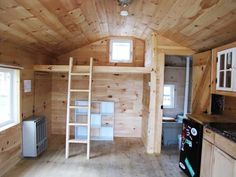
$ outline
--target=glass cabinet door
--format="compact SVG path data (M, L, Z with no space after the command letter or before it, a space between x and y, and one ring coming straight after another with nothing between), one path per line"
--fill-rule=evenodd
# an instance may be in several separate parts
M224 87L224 83L225 73L224 74L225 68L225 54L224 53L220 55L219 60L220 58L219 65L219 78L218 76L219 80L219 87Z
M226 54L227 58L226 56L226 80L225 87L227 88L231 88L232 86L232 52L230 52Z
M236 60L235 58L233 58L235 54L233 52L236 50L234 49L229 49L218 53L217 71L217 90L233 91L233 80L234 78L233 73L235 72L233 68L233 64L234 60Z

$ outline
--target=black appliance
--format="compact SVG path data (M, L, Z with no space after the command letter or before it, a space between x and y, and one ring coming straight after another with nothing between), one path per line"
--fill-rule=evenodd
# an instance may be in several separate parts
M202 148L203 126L203 125L200 124L192 120L187 119L183 119L183 123L181 139L181 144L180 155L179 166L185 173L187 175L190 177L199 177L200 175L201 152Z

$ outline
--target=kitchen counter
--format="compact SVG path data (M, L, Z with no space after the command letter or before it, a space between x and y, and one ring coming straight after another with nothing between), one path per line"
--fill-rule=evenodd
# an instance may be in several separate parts
M216 115L200 114L187 114L187 116L188 118L193 120L203 125L214 122L221 122L223 123L232 122L236 123L236 119L234 119L224 115Z
M210 123L206 125L206 128L210 129L215 132L234 142L236 143L236 123L217 123L213 122L215 123Z
M203 138L213 144L217 147L222 150L235 159L236 159L236 142L232 140L228 137L227 137L220 132L213 129L207 126L205 126L203 132Z
M187 114L188 118L195 121L210 129L216 133L217 133L229 140L234 142L235 144L236 142L236 119L233 119L229 117L227 117L223 115L213 115L201 114L203 115Z

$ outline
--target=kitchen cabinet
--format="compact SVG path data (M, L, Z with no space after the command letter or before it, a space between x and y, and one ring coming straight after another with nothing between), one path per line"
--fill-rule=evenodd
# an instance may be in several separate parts
M206 128L204 128L202 150L201 164L200 177L236 177L236 159L232 156L234 156L234 154L230 154L229 156L228 152L229 152L231 153L232 152L227 149L234 149L235 148L235 144L229 144L234 142L227 143L224 141L229 141L229 140ZM225 142L224 144L216 143L217 141ZM229 146L228 148L224 147ZM225 151L226 149L227 153Z
M217 90L230 91L236 91L236 81L235 83L236 77L236 68L235 70L236 62L236 48L229 48L231 49L224 50L217 53L217 69L216 76L217 74L216 88Z
M212 50L212 57L211 78L211 93L214 94L222 95L227 96L231 96L236 97L236 42L235 42L216 48Z
M225 176L226 177L236 177L236 160L234 159L230 156L215 146L214 145L213 152L213 158L212 173L211 177L221 177Z
M200 177L210 177L212 176L211 171L212 173L212 163L213 146L214 148L213 144L212 144L206 140L203 140L202 149L201 167L201 173Z

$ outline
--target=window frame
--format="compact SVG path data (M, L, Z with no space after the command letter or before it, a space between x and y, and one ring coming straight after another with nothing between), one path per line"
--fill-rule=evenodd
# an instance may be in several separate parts
M169 86L171 89L171 94L169 95L165 95L164 92L164 88L163 89L163 108L166 109L174 109L175 107L175 85L173 84L164 84L164 87L166 86ZM166 96L170 96L171 98L171 103L173 104L169 105L164 105L164 97Z
M10 73L11 77L10 84L11 89L10 92L11 96L10 101L10 108L11 106L10 113L11 111L10 115L11 119L4 122L0 123L0 132L5 130L20 123L20 73L19 69L15 69L11 68L0 67L0 72L6 72Z
M133 40L131 39L111 39L109 43L109 63L133 63ZM120 43L118 42L123 43L121 42L125 43L129 42L130 44L130 56L129 60L125 61L127 60L116 60L112 59L113 49L113 43L116 43L114 42Z

